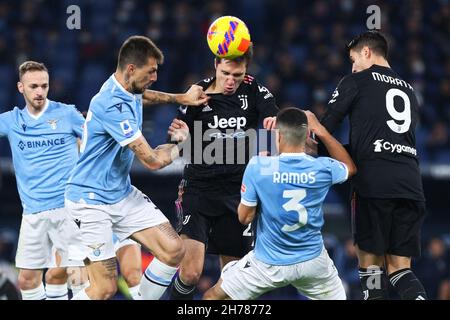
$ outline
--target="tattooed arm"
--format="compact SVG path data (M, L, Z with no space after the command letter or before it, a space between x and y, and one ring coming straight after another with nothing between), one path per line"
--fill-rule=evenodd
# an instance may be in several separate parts
M158 170L172 163L175 159L179 157L179 149L178 145L168 144L161 145L154 149L152 149L145 138L142 136L129 144L128 147L134 152L136 156L145 167L151 170ZM169 128L169 133L172 137L172 140L182 142L186 140L189 132L186 124L182 121L178 119L174 119L174 120Z
M209 98L204 92L202 87L197 85L192 85L189 90L185 93L181 94L173 94L167 93L151 90L145 90L143 94L143 105L160 104L176 104L194 106L202 105L207 102Z

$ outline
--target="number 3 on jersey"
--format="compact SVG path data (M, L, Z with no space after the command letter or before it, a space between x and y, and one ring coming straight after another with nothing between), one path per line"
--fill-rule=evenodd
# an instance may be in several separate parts
M283 194L283 198L289 198L291 199L282 206L287 211L296 211L298 214L298 222L292 225L288 225L286 224L282 227L282 231L291 232L296 230L302 227L306 224L308 219L307 212L306 208L299 202L306 197L306 189L296 189L294 190L284 190Z

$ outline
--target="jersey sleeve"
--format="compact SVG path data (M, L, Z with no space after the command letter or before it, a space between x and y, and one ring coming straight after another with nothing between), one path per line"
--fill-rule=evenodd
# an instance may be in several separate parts
M83 131L83 127L85 120L82 114L78 110L75 106L70 106L70 114L72 126L73 131L77 137L81 139Z
M122 102L107 108L102 120L102 124L105 130L123 147L131 143L140 137L142 133L139 127L137 116L135 112L134 113L131 106L125 102Z
M277 115L279 108L277 107L275 99L272 93L264 86L256 82L253 84L255 85L256 103L256 107L259 113L260 120L268 117L272 117Z
M250 161L245 170L242 182L241 189L241 203L245 205L250 207L254 207L258 205L258 200L254 178L256 164L252 163L254 161Z
M0 114L0 136L7 136L9 132L11 124L12 124L12 111L8 111Z
M322 125L332 134L338 126L349 113L352 105L358 92L358 89L355 81L350 75L343 78L339 83L337 87L334 91L331 98L328 103L328 107L324 115L321 120Z
M347 166L343 163L337 160L330 158L324 158L327 166L327 169L330 171L332 180L332 184L337 184L345 182L348 178L348 170Z

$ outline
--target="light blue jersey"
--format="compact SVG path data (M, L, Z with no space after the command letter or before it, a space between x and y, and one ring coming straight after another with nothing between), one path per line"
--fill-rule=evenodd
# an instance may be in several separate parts
M126 146L141 136L142 120L142 94L132 94L125 90L112 75L103 85L99 92L92 98L87 116L83 134L83 139L80 151L80 158L66 187L66 198L74 202L79 202L97 205L102 204L114 204L125 198L132 191L129 173L135 154Z
M268 264L275 265L289 265L309 260L319 256L323 248L323 242L321 231L324 222L322 204L331 185L343 182L348 178L348 169L343 163L327 157L314 158L302 153L281 154L277 157L253 157L245 170L241 192L241 203L248 206L260 205L257 217L257 234L254 252L256 258Z
M65 185L78 158L77 138L81 138L84 119L74 106L47 100L46 104L40 115L36 116L30 114L27 108L20 109L16 107L11 111L0 114L0 136L6 136L10 142L18 189L25 215L29 214L64 207L64 193Z

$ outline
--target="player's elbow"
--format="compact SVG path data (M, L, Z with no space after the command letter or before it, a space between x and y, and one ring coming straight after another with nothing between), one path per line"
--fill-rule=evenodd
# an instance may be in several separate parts
M147 162L144 164L146 168L153 171L158 170L164 167L163 163L156 161L152 161L154 162Z
M166 166L167 165L167 161L164 161L161 157L156 154L155 155L141 161L146 168L153 171L158 170Z
M247 225L252 222L254 215L254 208L250 208L246 207L241 204L240 204L238 208L238 218L241 224L246 225Z
M348 177L352 177L352 176L356 175L357 171L356 165L355 165L352 160L352 162L349 164L347 164L348 172Z
M251 221L249 216L247 215L241 215L240 213L239 218L239 220L241 224L246 225L248 225Z

